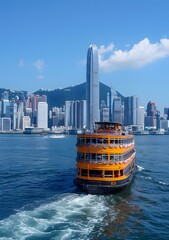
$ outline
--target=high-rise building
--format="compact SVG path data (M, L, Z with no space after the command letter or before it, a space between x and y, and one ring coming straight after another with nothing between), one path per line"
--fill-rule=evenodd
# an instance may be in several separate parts
M0 132L7 132L11 131L11 119L6 117L2 117L1 119L0 117Z
M139 105L140 107L139 102L139 98L136 96L131 96L127 97L125 101L124 112L124 124L125 126L134 125L138 125L138 119Z
M7 107L7 117L10 117L11 119L11 129L15 130L16 129L16 125L17 113L17 104L15 102L11 102L9 107Z
M147 116L145 118L145 127L150 128L156 129L157 124L156 115L156 111L157 113L156 108L156 106L154 102L150 101L149 101L147 105Z
M156 106L154 102L150 101L149 101L147 105L147 116L155 116L156 114Z
M114 122L118 122L122 124L123 124L124 118L124 107L121 101L121 98L119 97L115 97L113 100L113 120Z
M2 94L2 98L5 100L9 100L9 95L8 91L4 91Z
M2 117L6 117L6 110L9 105L10 105L9 100L5 99L3 99L2 102Z
M87 109L87 129L90 129L88 130L93 131L94 125L95 122L100 120L99 103L99 72L98 53L97 46L95 45L90 45L88 49L87 56L86 76L86 89Z
M22 119L22 130L26 130L24 129L30 127L30 122L31 124L30 117L28 116L23 116Z
M77 124L78 122L77 128L80 129L86 128L86 100L80 100L78 103L78 108L79 112L78 110L76 114L78 116L78 120Z
M72 114L73 114L74 109L73 105L74 107L74 101L65 101L65 126L66 128L71 127L73 127L74 123L73 122L73 118Z
M66 128L70 127L74 129L82 129L86 127L86 100L79 100L81 101L75 100L77 101L66 101L65 104L65 126Z
M47 129L48 127L48 104L45 102L38 102L37 118L37 126L38 128L42 128Z

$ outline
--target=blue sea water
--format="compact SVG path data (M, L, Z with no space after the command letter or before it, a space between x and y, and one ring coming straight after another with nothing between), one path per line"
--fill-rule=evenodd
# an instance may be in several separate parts
M64 139L50 138L38 135L16 135L0 134L0 239L9 240L9 239L30 240L44 239L69 240L112 240L116 239L143 240L154 240L168 239L169 235L169 156L169 136L135 136L136 148L136 162L138 166L138 170L130 187L119 193L113 195L105 196L88 195L81 192L74 186L72 181L75 176L76 142L76 136L68 135Z

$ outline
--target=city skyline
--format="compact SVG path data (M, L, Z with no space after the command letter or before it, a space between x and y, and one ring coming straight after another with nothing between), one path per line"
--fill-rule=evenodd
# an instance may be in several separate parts
M168 80L169 50L169 30L168 25L169 17L168 13L169 3L167 0L159 1L139 1L129 0L125 2L121 0L117 1L105 0L107 1L90 1L80 2L76 0L70 1L63 0L59 1L36 0L24 1L19 0L11 1L7 0L0 3L0 18L1 40L0 49L1 53L0 60L0 87L9 89L28 90L30 94L40 88L49 89L63 88L85 82L86 54L86 49L91 43L95 43L98 47L100 71L100 81L120 92L125 96L130 96L137 95L141 100L140 104L146 107L147 102L151 101L155 102L161 112L163 112L163 108L168 106L168 91L169 84Z

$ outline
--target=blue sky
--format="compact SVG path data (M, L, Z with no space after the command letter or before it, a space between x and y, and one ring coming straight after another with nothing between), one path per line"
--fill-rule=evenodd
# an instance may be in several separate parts
M159 110L163 113L163 107L169 107L169 0L76 0L0 0L0 87L18 90L27 90L30 94L35 91L41 88L53 90L83 83L86 79L86 68L85 63L88 46L95 43L99 49L100 69L100 81L112 87L125 96L137 95L140 99L141 105L145 107L150 100L155 102Z

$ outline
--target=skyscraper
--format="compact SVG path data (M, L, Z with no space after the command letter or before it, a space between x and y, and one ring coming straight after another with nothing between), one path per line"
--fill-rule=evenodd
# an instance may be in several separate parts
M37 117L37 126L38 128L42 128L47 129L48 127L48 104L45 102L38 102L38 106Z
M86 78L86 89L87 109L87 129L90 129L88 130L93 131L94 124L95 122L100 120L99 103L99 72L98 53L97 46L95 45L90 45L88 49L87 56Z
M118 122L122 124L123 124L124 118L124 107L121 101L121 98L116 96L113 100L113 120L114 122Z
M139 102L139 98L136 96L131 96L127 97L125 101L124 112L124 124L125 126L132 125L138 125L138 116Z

